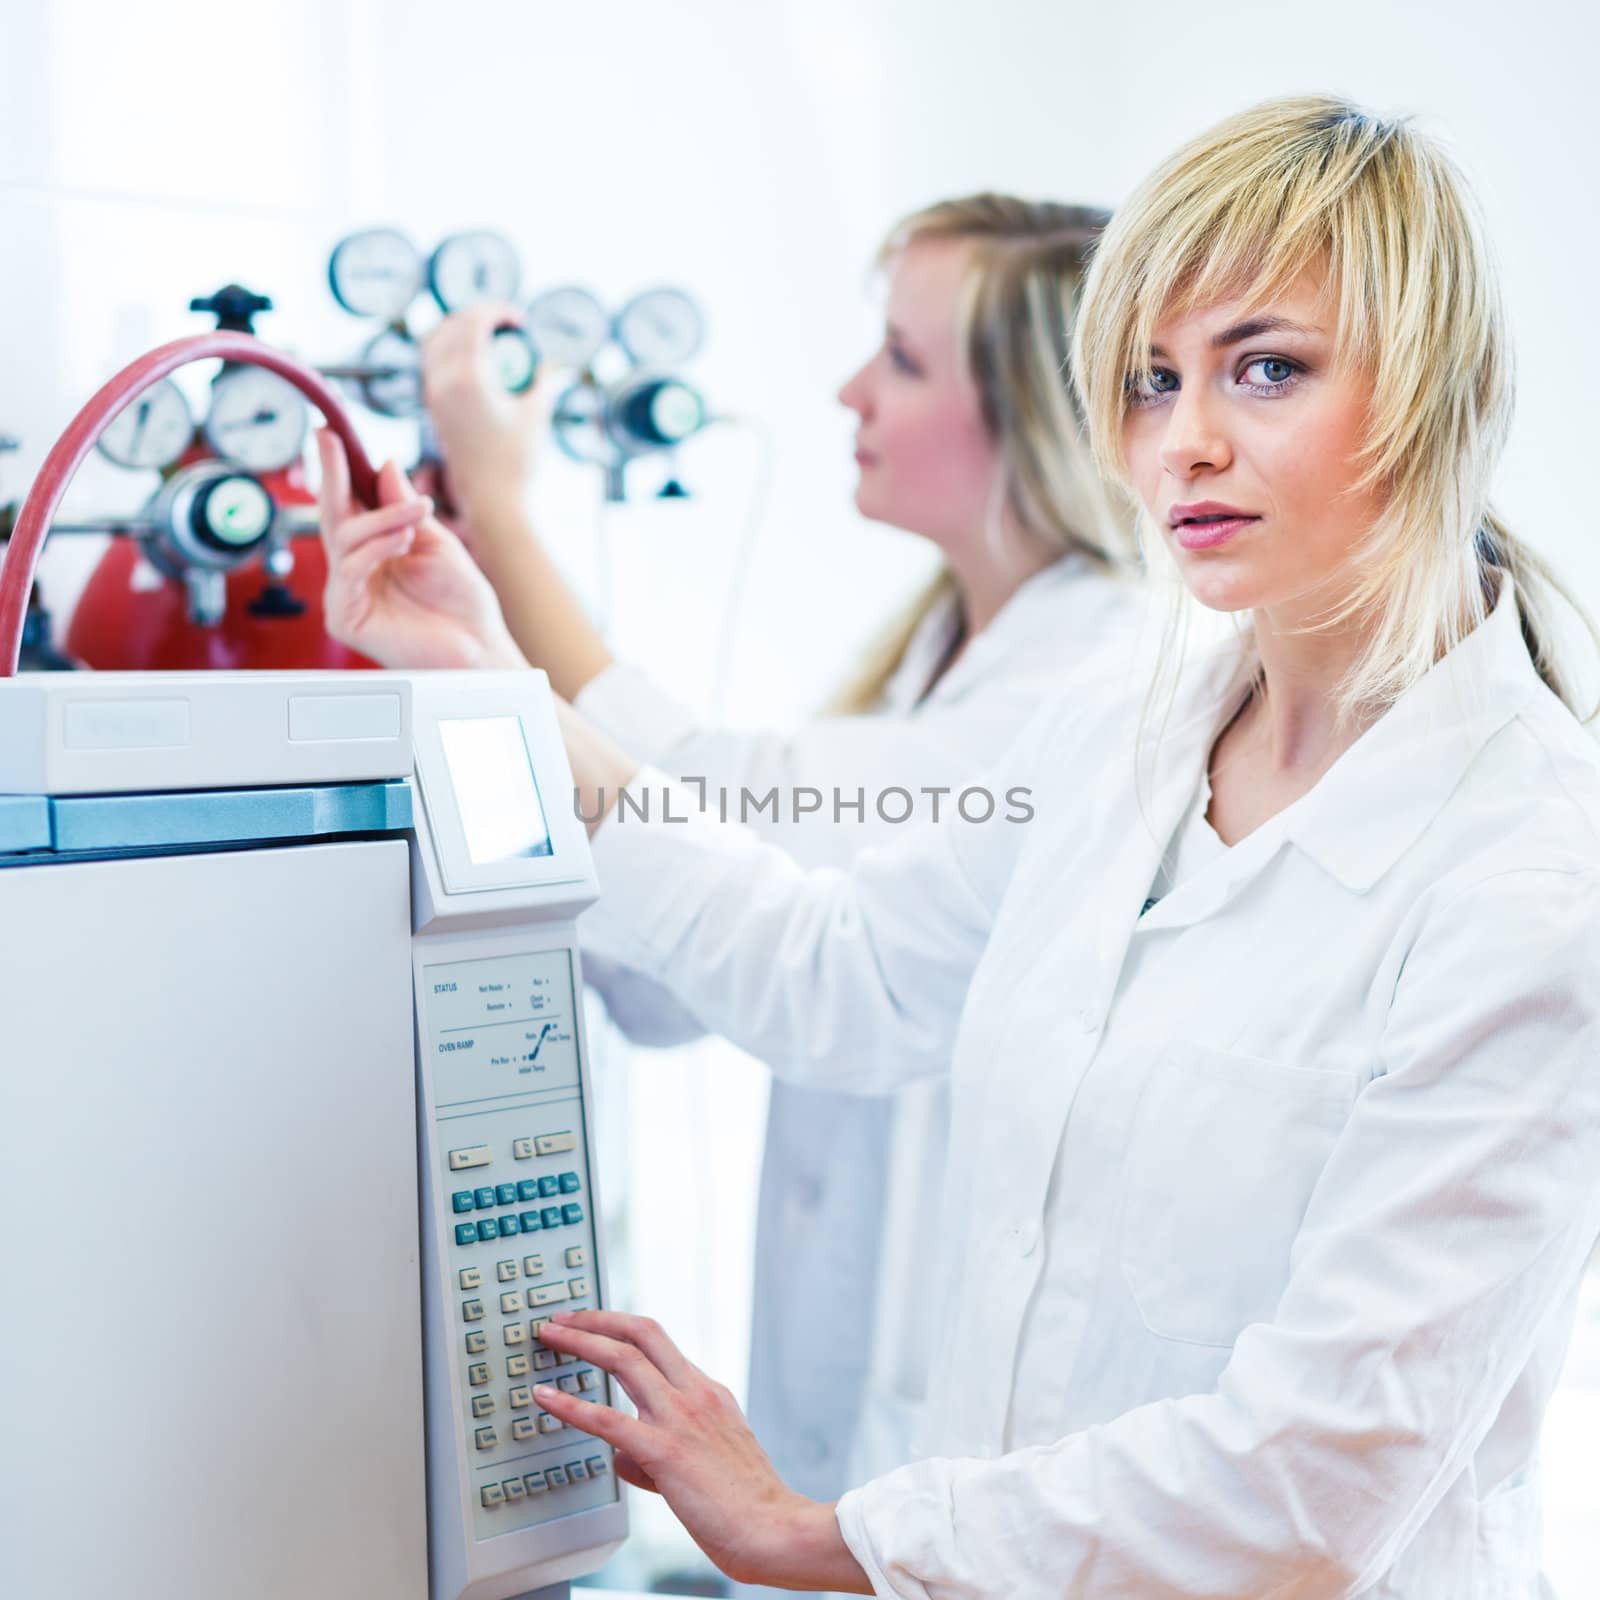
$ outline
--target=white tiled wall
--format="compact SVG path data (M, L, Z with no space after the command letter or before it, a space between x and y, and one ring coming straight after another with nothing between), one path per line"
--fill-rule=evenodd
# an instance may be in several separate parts
M0 431L23 436L23 457L0 461L0 499L16 493L77 404L117 365L153 343L199 327L186 301L235 277L275 298L262 333L313 358L350 355L363 331L333 308L322 279L327 250L343 228L392 220L426 245L459 226L500 226L521 246L529 288L580 280L613 301L652 281L681 281L708 306L712 340L696 369L716 409L757 418L775 440L770 493L755 507L757 440L734 428L710 435L682 463L695 501L633 504L605 516L610 581L601 583L593 481L552 458L539 494L551 539L587 593L607 600L617 641L703 705L717 692L735 720L784 719L815 703L926 559L910 539L862 524L849 509L851 424L831 395L875 337L864 267L892 217L937 196L987 186L1111 203L1160 155L1228 110L1277 92L1324 87L1418 113L1449 137L1478 183L1504 266L1522 362L1521 415L1503 478L1504 509L1600 605L1592 468L1597 409L1587 342L1591 265L1600 255L1600 160L1592 120L1593 9L1577 0L1464 0L1447 10L1406 0L1350 0L1332 9L1261 0L1090 7L1051 0L696 0L689 5L528 3L524 0L296 0L251 8L200 0L8 0L0 17ZM644 1208L630 1236L632 1290L720 1377L742 1374L754 1168L764 1089L759 1075L717 1052L692 1063L651 1061L621 1074L613 1162L641 1192L673 1195L672 1229ZM1574 1380L1552 1422L1552 1561L1571 1597L1594 1587L1595 1365L1600 1326L1591 1314ZM755 515L758 532L731 677L717 684L718 640L733 557ZM127 509L147 486L96 464L69 503L78 510ZM96 551L62 541L44 571L53 604L64 610Z

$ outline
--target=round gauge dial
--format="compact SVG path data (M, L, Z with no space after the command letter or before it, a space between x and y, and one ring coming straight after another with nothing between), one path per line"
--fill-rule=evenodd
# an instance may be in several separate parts
M205 437L217 454L229 462L257 473L285 468L300 456L309 428L309 408L299 391L286 380L259 367L241 366L222 374L213 385L210 409L204 427Z
M590 364L611 336L611 319L599 300L587 290L573 285L550 290L536 297L527 308L526 327L542 359L555 366L582 369Z
M537 354L527 332L520 327L508 326L496 330L492 337L490 355L497 381L508 393L519 394L531 387L537 371Z
M333 295L342 308L355 315L390 320L399 316L421 289L425 270L422 255L408 237L394 229L376 228L352 234L336 245L329 262L329 280Z
M359 385L363 400L374 411L390 417L410 417L419 414L423 408L423 391L419 348L413 340L392 328L377 336L363 351L362 365L373 369L378 375L361 379Z
M645 380L623 394L618 409L621 423L636 444L651 447L669 447L685 441L702 427L705 416L703 400L695 389L677 379L658 379Z
M663 288L647 291L629 301L617 316L615 330L618 341L635 365L673 368L688 361L701 349L704 335L704 321L698 306L686 293L675 289Z
M427 266L428 285L440 307L448 313L485 300L514 300L520 283L520 264L512 243L500 235L486 230L456 234L444 240L435 250Z
M212 479L197 492L191 513L194 530L203 542L223 552L244 551L260 542L270 531L274 516L274 504L266 489L254 478L237 473Z
M113 420L98 439L98 449L115 464L132 469L163 469L178 459L194 438L195 422L186 397L170 378L159 381L135 397Z

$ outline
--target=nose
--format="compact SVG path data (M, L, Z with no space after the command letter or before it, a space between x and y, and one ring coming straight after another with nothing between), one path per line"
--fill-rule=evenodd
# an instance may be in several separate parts
M868 362L851 375L839 389L837 395L839 402L865 420L871 407L869 376L872 362Z
M1160 453L1162 467L1179 480L1188 480L1203 472L1221 472L1231 463L1231 448L1215 414L1215 403L1202 385L1181 388L1168 412L1166 429Z

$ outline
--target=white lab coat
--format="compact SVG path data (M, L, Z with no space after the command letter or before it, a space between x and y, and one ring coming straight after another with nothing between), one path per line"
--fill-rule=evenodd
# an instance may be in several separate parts
M915 1410L926 1385L928 1348L924 1260L933 1242L949 1116L944 1082L926 1080L879 1100L783 1082L772 1086L759 1202L749 1404L751 1417L786 1481L816 1498L835 1499L850 1483L909 1461ZM722 786L736 815L741 785L759 796L776 785L785 796L808 786L827 796L820 813L760 826L803 867L847 865L860 851L909 831L877 818L874 797L888 787L959 786L982 772L1084 663L1134 641L1144 592L1069 555L1026 582L930 690L929 685L953 644L959 616L953 599L923 620L875 715L820 718L787 735L708 729L637 670L617 665L599 676L577 697L577 708L625 748L676 775L704 779L713 811ZM621 1028L638 1042L674 1044L703 1031L663 991L615 972L591 949L585 967ZM836 823L831 801L835 789L866 792L864 823L850 810ZM929 817L934 801L918 796L918 816ZM942 815L957 803L953 793L940 801Z
M1531 1600L1539 1591L1538 1426L1567 1342L1580 1271L1600 1228L1600 769L1592 741L1536 678L1507 595L1491 617L1355 743L1311 792L1140 915L1166 844L1200 783L1213 735L1238 700L1230 663L1190 676L1166 720L1085 700L1039 719L1005 765L1032 771L1034 822L950 827L812 876L734 829L607 820L593 840L605 896L590 935L682 996L699 1016L800 1081L870 1090L950 1069L955 1093L943 1250L926 1263L945 1288L920 1462L869 1481L838 1504L840 1530L881 1596L1300 1600Z

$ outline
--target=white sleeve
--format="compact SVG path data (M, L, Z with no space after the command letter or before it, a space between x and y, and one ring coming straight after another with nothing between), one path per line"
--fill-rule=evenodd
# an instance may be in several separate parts
M985 948L994 916L1030 828L1059 826L1044 801L1016 779L1033 777L1059 716L1047 711L981 783L997 796L994 815L981 823L950 815L942 825L917 828L895 844L859 854L847 869L802 870L791 855L745 828L699 815L695 797L648 768L635 780L632 808L619 801L592 841L602 898L580 921L580 935L606 959L669 989L692 1017L799 1082L861 1093L882 1093L911 1078L945 1072L971 975Z
M788 733L707 729L697 724L692 712L636 668L618 663L597 676L577 697L576 708L624 748L694 787L694 802L776 841L803 863L845 865L867 847L893 842L915 828L900 820L910 805L913 819L938 820L956 808L961 788L1003 754L1038 708L1038 682L1021 675L1013 693L1004 689L930 708L917 718L872 715L820 718ZM668 990L634 972L600 936L601 917L585 918L585 978L602 996L614 1023L635 1043L658 1046L684 1042L706 1031L691 1010L676 1001ZM881 813L877 802L891 790L906 791L887 800ZM607 875L608 893L618 886L615 870Z
M880 1595L922 1600L1167 1597L1171 1600L1233 1595L1319 1600L1365 1592L1385 1574L1473 1456L1556 1311L1572 1295L1600 1223L1600 873L1519 870L1481 880L1427 918L1405 958L1384 1032L1379 1073L1363 1091L1316 1189L1294 1246L1292 1274L1272 1321L1246 1328L1213 1392L1145 1405L1104 1425L992 1460L929 1460L905 1467L845 1496L836 1510L843 1535Z

